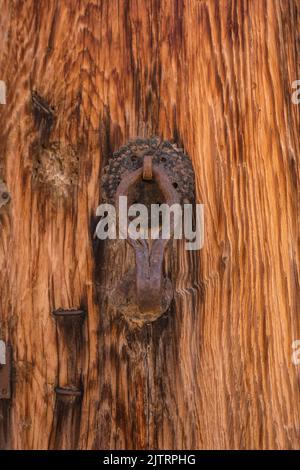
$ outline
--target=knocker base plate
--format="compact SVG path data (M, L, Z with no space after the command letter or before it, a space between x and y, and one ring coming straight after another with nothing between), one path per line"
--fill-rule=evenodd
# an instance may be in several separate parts
M105 167L102 176L102 202L106 202L114 204L116 192L119 184L125 174L129 174L143 166L143 160L146 155L152 156L153 164L163 168L180 197L181 203L192 203L194 199L195 189L195 183L193 167L190 159L176 144L161 140L157 136L149 139L137 139L129 142L114 153ZM141 196L138 190L133 201L140 201Z

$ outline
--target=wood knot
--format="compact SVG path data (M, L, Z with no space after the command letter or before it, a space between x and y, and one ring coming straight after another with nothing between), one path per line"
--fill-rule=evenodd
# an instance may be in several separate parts
M45 146L41 145L37 142L32 148L33 164L32 177L34 182L37 183L50 190L52 195L55 194L67 197L78 182L78 176L79 158L76 151L71 145L63 146L58 142L51 142Z

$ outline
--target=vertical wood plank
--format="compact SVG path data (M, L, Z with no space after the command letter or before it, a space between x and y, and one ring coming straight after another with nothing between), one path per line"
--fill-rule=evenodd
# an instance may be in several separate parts
M23 2L2 0L0 22L0 80L6 81L6 105L0 105L0 178L5 180L12 197L10 204L0 209L0 335L13 344L14 358L13 395L9 413L0 414L0 445L17 449L50 448L57 417L54 392L58 377L59 346L52 311L58 308L77 308L84 305L88 313L83 342L82 374L84 391L77 427L79 448L252 448L268 449L299 448L300 397L299 392L299 367L291 364L292 342L299 337L299 108L291 103L291 83L300 77L299 47L300 9L298 0L112 0ZM131 261L129 250L116 252L116 258L109 258L112 249L103 246L94 254L91 237L94 216L101 194L99 183L101 170L116 148L137 136L157 135L178 141L190 155L196 172L197 200L205 204L205 245L199 254L187 254L179 243L175 257L166 261L177 291L169 315L141 330L133 330L108 307L109 287ZM64 437L73 425L72 420L60 429ZM67 379L67 367L59 378Z

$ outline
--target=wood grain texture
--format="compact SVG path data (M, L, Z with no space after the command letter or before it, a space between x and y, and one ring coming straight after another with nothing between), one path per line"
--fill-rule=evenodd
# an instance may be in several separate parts
M300 338L299 295L299 108L291 103L292 82L300 77L300 0L52 0L42 1L0 0L0 77L7 85L7 105L0 105L0 177L6 181L13 200L0 213L0 338L12 342L14 359L12 403L0 402L0 447L18 449L76 448L80 449L115 448L288 449L300 448L300 366L292 365L292 341ZM109 307L110 288L131 262L131 250L116 245L92 247L92 230L96 208L101 197L100 171L117 148L132 138L157 135L183 145L192 160L196 176L198 202L205 203L205 244L201 252L188 254L179 242L175 256L167 257L166 265L177 291L169 314L155 323L136 330ZM83 399L57 404L55 386L68 384L70 369L66 364L71 350L64 329L59 329L51 312L60 308L84 308L87 312L80 344L74 343L76 363L72 363L72 377L82 381Z

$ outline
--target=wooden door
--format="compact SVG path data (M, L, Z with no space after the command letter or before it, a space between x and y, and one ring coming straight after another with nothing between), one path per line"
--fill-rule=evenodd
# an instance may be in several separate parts
M300 436L299 365L293 359L293 343L300 339L299 302L299 107L292 101L293 82L300 78L300 0L53 0L39 1L0 0L0 80L6 84L6 104L0 104L0 177L12 199L0 207L0 339L12 345L12 398L0 400L0 448L25 449L299 449ZM116 149L137 137L148 138L152 135L178 143L190 157L196 175L196 201L205 205L205 239L203 249L188 255L180 244L166 261L175 292L170 309L162 319L134 328L109 303L114 282L132 261L131 249L93 242L96 209L101 199L101 173ZM69 317L52 314L59 309L83 311Z

